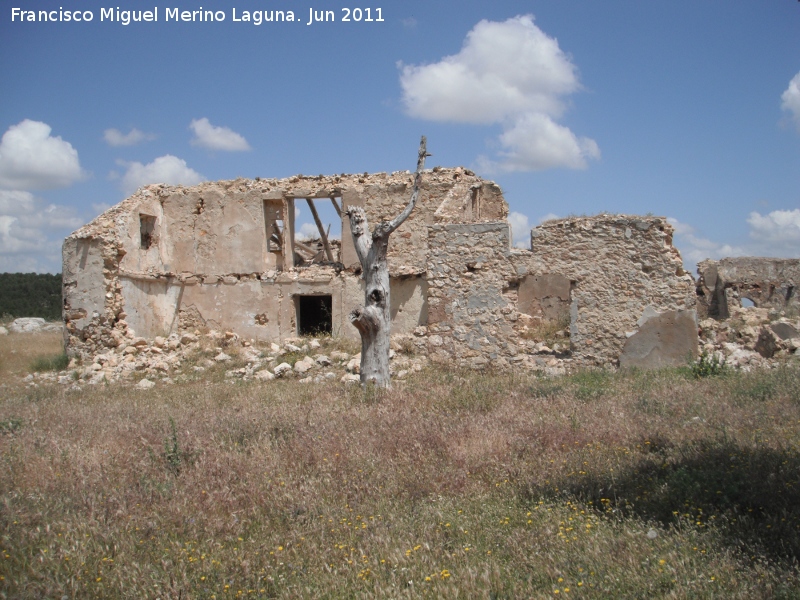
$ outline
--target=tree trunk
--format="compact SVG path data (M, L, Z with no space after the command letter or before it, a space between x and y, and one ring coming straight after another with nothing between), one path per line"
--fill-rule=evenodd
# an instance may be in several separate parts
M365 210L361 207L350 207L347 211L356 252L362 268L362 276L365 282L365 305L355 308L349 315L350 321L359 331L362 341L360 380L363 385L370 382L380 387L390 387L389 360L391 324L390 305L390 289L387 256L389 237L406 219L412 211L417 201L425 159L429 155L426 151L426 139L423 135L420 144L417 166L411 199L403 212L389 222L383 221L376 226L370 236L366 234L368 226Z

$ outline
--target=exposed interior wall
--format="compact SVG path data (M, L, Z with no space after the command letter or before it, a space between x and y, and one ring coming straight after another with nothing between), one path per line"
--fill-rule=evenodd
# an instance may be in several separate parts
M233 331L246 340L277 341L297 335L301 304L325 306L332 335L359 339L347 316L365 298L346 213L348 207L363 206L371 226L397 215L409 201L412 173L393 173L224 181L189 187L158 185L145 187L67 238L64 244L65 304L68 352L87 356L109 347L120 347L126 338L162 336L177 332L210 329ZM464 168L426 171L418 204L407 221L392 235L389 256L393 333L424 335L430 358L476 368L514 364L532 368L544 361L537 353L570 357L577 364L617 366L628 345L637 356L663 358L672 350L658 345L681 325L681 342L690 343L696 296L692 277L683 271L680 256L672 244L672 229L664 218L605 215L551 221L533 229L531 250L511 249L506 203L497 184L483 180ZM309 206L330 201L343 222L341 244L326 239L324 223L316 219L321 238L313 243L296 239L295 206ZM530 335L532 322L569 330L552 349Z
M102 347L118 345L120 336L152 337L186 329L213 328L234 330L242 337L263 340L281 339L297 335L297 297L304 295L331 295L333 336L359 337L347 318L350 309L363 302L363 289L345 211L348 206L364 205L371 226L398 214L408 202L413 174L405 172L211 182L191 187L159 185L147 186L68 237L64 244L65 294L70 310L64 313L68 324L67 347L72 354L90 355ZM507 206L498 187L465 169L435 169L424 174L421 194L413 214L393 235L389 258L393 296L391 309L396 332L407 333L427 322L427 283L424 275L427 252L427 224L443 220L473 222L485 215L506 217ZM316 218L320 236L314 243L296 239L295 206L310 209L329 202L340 215L343 241L327 240L326 225Z
M696 288L698 308L701 318L710 317L720 319L727 319L734 309L742 307L744 299L750 300L755 307L788 310L794 313L800 312L800 298L798 294L800 283L800 259L786 259L755 257L738 257L703 261L698 264L698 279Z

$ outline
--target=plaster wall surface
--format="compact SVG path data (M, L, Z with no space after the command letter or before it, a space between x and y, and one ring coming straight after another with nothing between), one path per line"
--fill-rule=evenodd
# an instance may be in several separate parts
M347 318L349 311L363 301L363 287L345 212L348 206L364 206L371 227L398 214L408 202L414 175L406 172L210 182L190 187L162 185L147 186L69 236L64 244L67 350L72 354L91 356L106 347L118 347L126 337L163 335L201 327L235 330L240 336L261 340L281 339L297 335L297 297L303 295L330 295L332 303L331 328L335 336L359 337ZM424 173L419 200L409 219L393 234L389 252L394 330L404 334L427 322L427 225L438 222L472 222L488 218L505 218L508 210L499 188L466 169L435 169ZM334 202L342 212L343 243L331 245L335 260L295 269L299 242L294 235L294 205L309 198L316 202Z

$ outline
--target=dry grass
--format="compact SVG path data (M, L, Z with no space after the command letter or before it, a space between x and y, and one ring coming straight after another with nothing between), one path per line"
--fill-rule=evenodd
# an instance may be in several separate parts
M63 335L59 332L49 332L34 335L28 334L11 334L0 336L0 384L4 383L8 384L15 383L14 375L23 375L31 371L37 359L45 359L63 355Z
M509 598L798 598L797 564L800 548L800 377L794 369L696 380L687 370L640 374L583 373L559 380L540 380L520 375L430 371L386 393L372 394L355 387L274 382L267 384L202 381L142 391L116 385L69 392L60 387L8 391L0 403L0 593L3 597L204 598L385 598L416 597Z

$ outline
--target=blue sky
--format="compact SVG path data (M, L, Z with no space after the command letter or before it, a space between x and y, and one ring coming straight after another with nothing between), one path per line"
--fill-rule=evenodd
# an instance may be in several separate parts
M529 227L548 217L601 212L655 214L670 217L677 230L675 242L691 269L699 259L732 255L800 256L800 3L795 0L545 1L410 1L368 5L326 1L154 3L131 1L112 4L123 10L158 10L159 21L124 24L100 20L101 10L113 5L93 0L16 0L0 11L0 271L59 272L61 239L143 183L165 180L172 183L247 177L413 169L420 135L427 134L431 167L464 165L500 184L511 207L515 241L524 242ZM14 4L22 10L92 11L92 22L11 22ZM224 22L165 22L166 9L197 10L201 8L224 13ZM233 8L240 19L246 10L294 10L296 22L233 22ZM381 22L343 22L344 8L368 8ZM308 24L309 9L332 10L336 21Z

